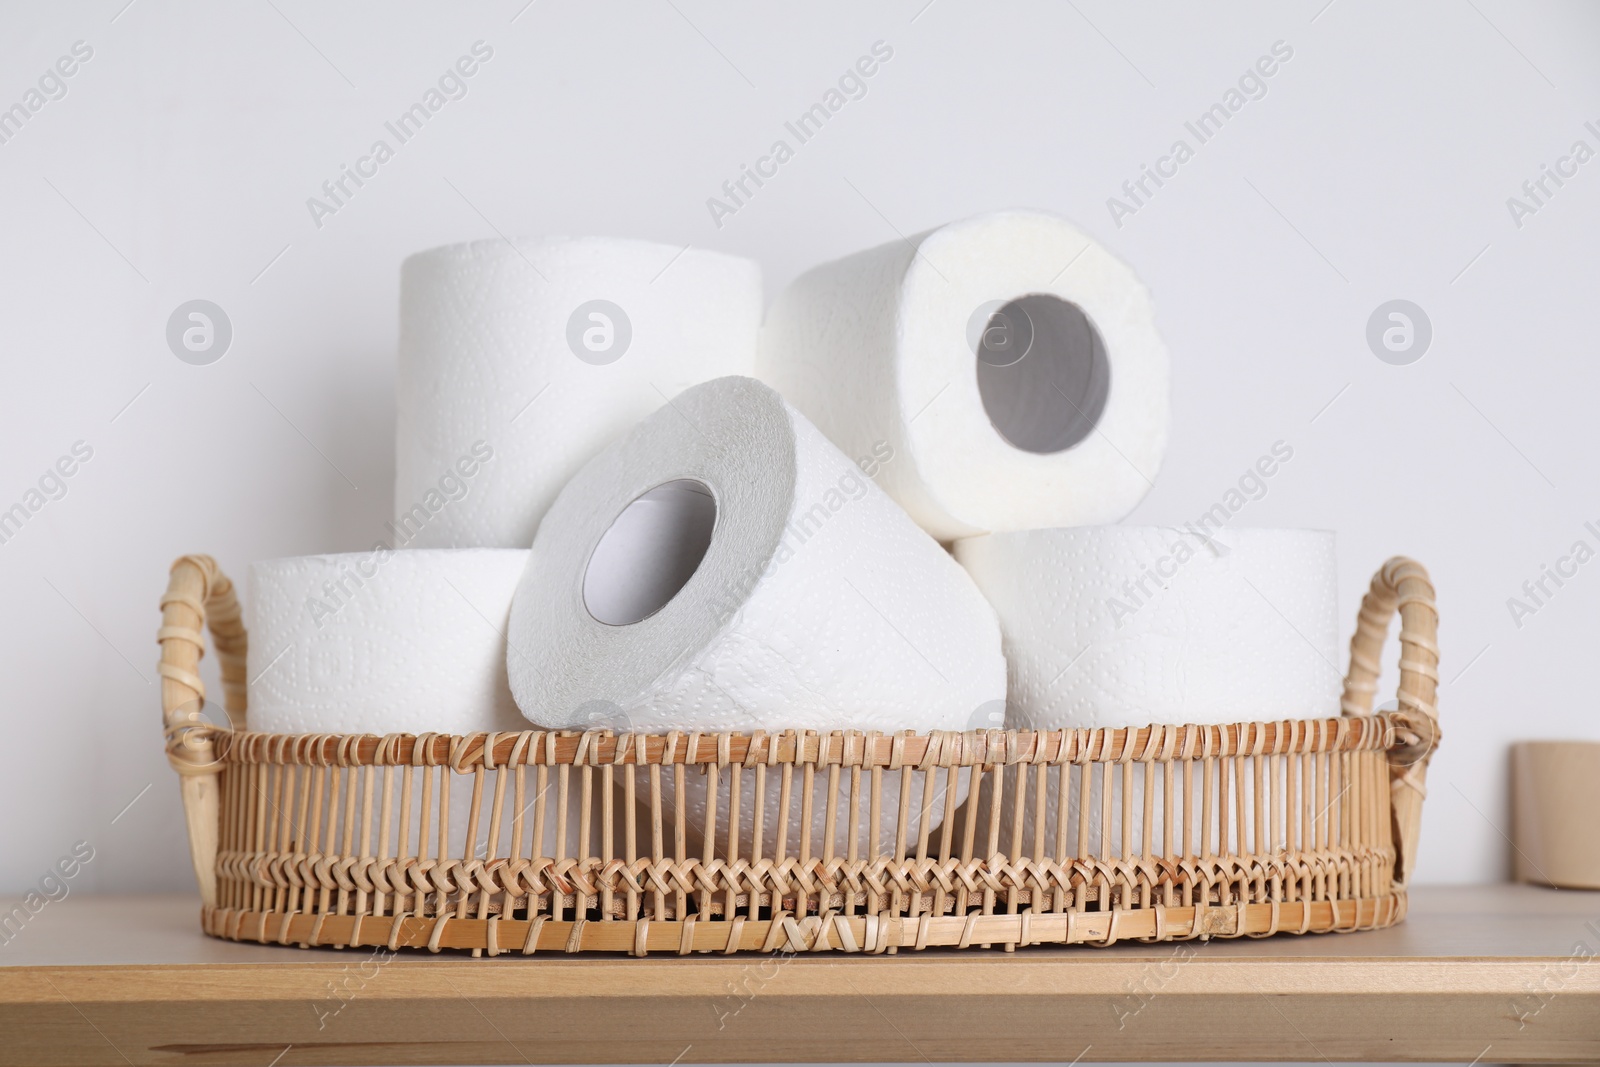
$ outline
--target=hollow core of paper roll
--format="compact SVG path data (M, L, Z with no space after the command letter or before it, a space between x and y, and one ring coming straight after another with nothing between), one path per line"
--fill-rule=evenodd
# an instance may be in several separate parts
M986 415L998 433L1013 446L1032 453L1050 454L1073 447L1094 431L1103 416L1110 389L1111 368L1101 335L1082 308L1053 294L1039 293L1020 297L993 311L975 347L977 383Z
M586 607L597 621L612 625L629 625L647 618L663 608L692 577L710 545L718 509L709 487L692 479L676 479L645 492L626 507L598 542L585 571L583 594Z

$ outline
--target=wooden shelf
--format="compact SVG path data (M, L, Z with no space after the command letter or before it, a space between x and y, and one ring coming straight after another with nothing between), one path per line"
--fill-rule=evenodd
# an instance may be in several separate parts
M641 1063L848 1061L1419 1060L1492 1063L1600 1061L1600 893L1490 886L1414 889L1409 918L1398 928L1357 934L1019 951L944 950L883 956L577 958L403 954L380 964L368 952L242 945L206 938L198 930L199 901L186 897L73 897L48 905L0 944L0 1064ZM0 917L19 902L0 901Z

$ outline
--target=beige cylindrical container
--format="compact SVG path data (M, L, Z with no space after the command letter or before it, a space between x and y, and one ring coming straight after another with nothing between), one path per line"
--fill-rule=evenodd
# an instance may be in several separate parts
M1513 794L1515 873L1516 880L1570 888L1600 889L1600 822L1594 815L1600 808L1600 741L1530 741L1513 745Z

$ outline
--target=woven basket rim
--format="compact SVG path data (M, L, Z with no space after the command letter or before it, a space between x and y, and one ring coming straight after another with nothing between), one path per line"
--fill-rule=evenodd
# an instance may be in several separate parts
M1222 724L1156 724L1123 727L904 732L787 730L783 731L620 733L605 729L579 731L536 728L516 732L353 734L238 731L217 727L208 732L221 762L322 766L449 766L461 771L479 766L764 765L803 764L892 769L1033 764L1152 762L1290 754L1368 751L1401 747L1417 739L1411 716L1385 711L1374 715L1252 721Z

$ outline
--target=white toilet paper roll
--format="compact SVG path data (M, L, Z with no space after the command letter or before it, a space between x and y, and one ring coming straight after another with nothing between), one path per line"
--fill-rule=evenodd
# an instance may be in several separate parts
M437 248L409 257L402 267L400 347L397 380L395 543L408 547L525 547L558 490L585 461L684 387L722 375L751 372L761 317L760 267L747 259L647 242L604 238L554 238L535 241L482 241Z
M448 733L527 729L510 696L505 671L505 629L513 593L529 555L525 549L398 550L379 548L371 552L288 558L256 562L250 569L245 621L250 636L248 658L248 728L267 732Z
M758 372L848 454L855 455L882 439L905 461L886 471L881 484L924 528L942 541L983 532L1114 522L1129 513L1152 484L1164 452L1168 420L1168 362L1147 291L1128 267L1067 221L1038 212L1010 211L973 218L815 268L787 287L767 315Z
M553 726L600 725L639 731L966 729L973 712L1004 696L1004 666L994 614L962 569L875 486L871 476L900 461L886 446L867 446L854 463L769 388L749 378L729 377L687 390L585 466L560 494L541 525L511 613L508 666L517 705L534 722Z
M1140 726L1152 723L1221 723L1337 715L1341 682L1334 534L1326 531L1108 526L995 534L958 541L953 550L1000 615L1009 669L1007 725L1016 728Z

